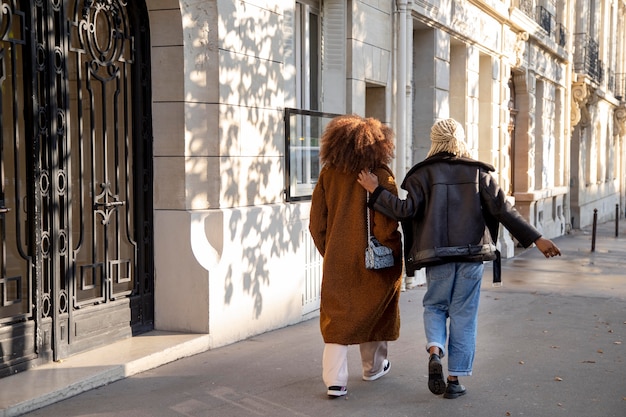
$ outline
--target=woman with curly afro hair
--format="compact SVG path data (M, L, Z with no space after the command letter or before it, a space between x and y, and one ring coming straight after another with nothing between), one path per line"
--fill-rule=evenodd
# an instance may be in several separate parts
M362 380L375 381L390 371L390 363L387 357L388 342L398 339L400 326L399 305L402 271L402 246L398 222L378 212L370 211L371 233L384 245L393 249L394 266L376 270L365 269L365 249L367 245L367 215L366 211L367 193L357 182L358 173L365 169L376 175L381 185L397 196L397 188L394 177L388 165L394 155L393 130L375 118L364 118L357 115L335 117L327 126L321 138L320 158L323 165L312 197L309 229L316 246L324 259L320 312L320 329L325 344L322 361L323 379L330 399L347 395L348 368L347 363L348 345L359 344L362 364Z

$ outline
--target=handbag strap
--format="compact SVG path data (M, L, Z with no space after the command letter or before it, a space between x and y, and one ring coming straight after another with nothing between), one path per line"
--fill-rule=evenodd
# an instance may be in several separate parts
M369 200L369 193L367 190L366 201L366 208L367 228L367 238L368 242L369 242L371 234L370 229L370 210L368 206Z

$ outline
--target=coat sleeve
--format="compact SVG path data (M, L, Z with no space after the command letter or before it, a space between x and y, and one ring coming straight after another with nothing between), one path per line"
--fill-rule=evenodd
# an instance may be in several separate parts
M414 218L417 214L419 202L415 200L423 194L418 190L418 186L408 178L406 182L407 186L407 199L401 199L398 197L397 188L395 193L384 187L379 178L379 186L372 194L369 202L369 206L374 209L393 219L404 221L409 221Z
M326 238L328 211L323 184L322 174L321 173L312 195L309 226L309 230L315 245L322 257L325 255Z
M495 219L499 222L526 248L533 244L542 235L538 230L524 219L521 215L510 203L506 198L504 193L490 173L481 170L480 177L480 185L481 201L486 221L488 225L491 219Z
M385 246L392 248L395 257L399 259L402 254L402 249L401 234L398 228L398 221L391 217L379 212L372 210L371 215L373 215L373 227L372 231L375 237ZM375 173L379 179L379 183L384 190L393 196L397 196L398 192L397 186L395 180L391 171L386 168L376 169Z

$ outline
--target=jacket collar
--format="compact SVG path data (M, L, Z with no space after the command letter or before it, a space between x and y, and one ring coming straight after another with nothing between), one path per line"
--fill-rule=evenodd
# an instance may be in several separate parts
M480 161L465 157L459 157L447 152L442 152L431 156L413 166L407 173L401 187L404 188L407 178L413 174L417 170L422 167L437 163L441 163L473 165L484 169L491 172L495 171L495 168L491 165Z

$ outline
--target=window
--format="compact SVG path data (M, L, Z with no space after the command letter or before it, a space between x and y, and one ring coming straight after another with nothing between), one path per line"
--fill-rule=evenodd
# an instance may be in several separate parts
M324 113L306 110L292 109L285 109L286 153L286 201L294 201L310 199L314 187L317 182L320 170L319 149L321 136L326 126L337 114Z
M320 58L321 52L321 22L319 8L316 2L307 1L309 2L297 2L294 21L295 25L295 47L296 81L296 102L298 108L309 110L320 110L320 68L321 62Z
M293 39L293 56L295 67L295 96L294 109L289 108L285 109L286 161L285 177L286 187L285 192L287 201L309 200L319 175L320 169L319 150L320 138L325 127L331 119L339 115L333 114L321 113L321 27L319 0L298 0L295 5L295 11L293 19L294 34Z

